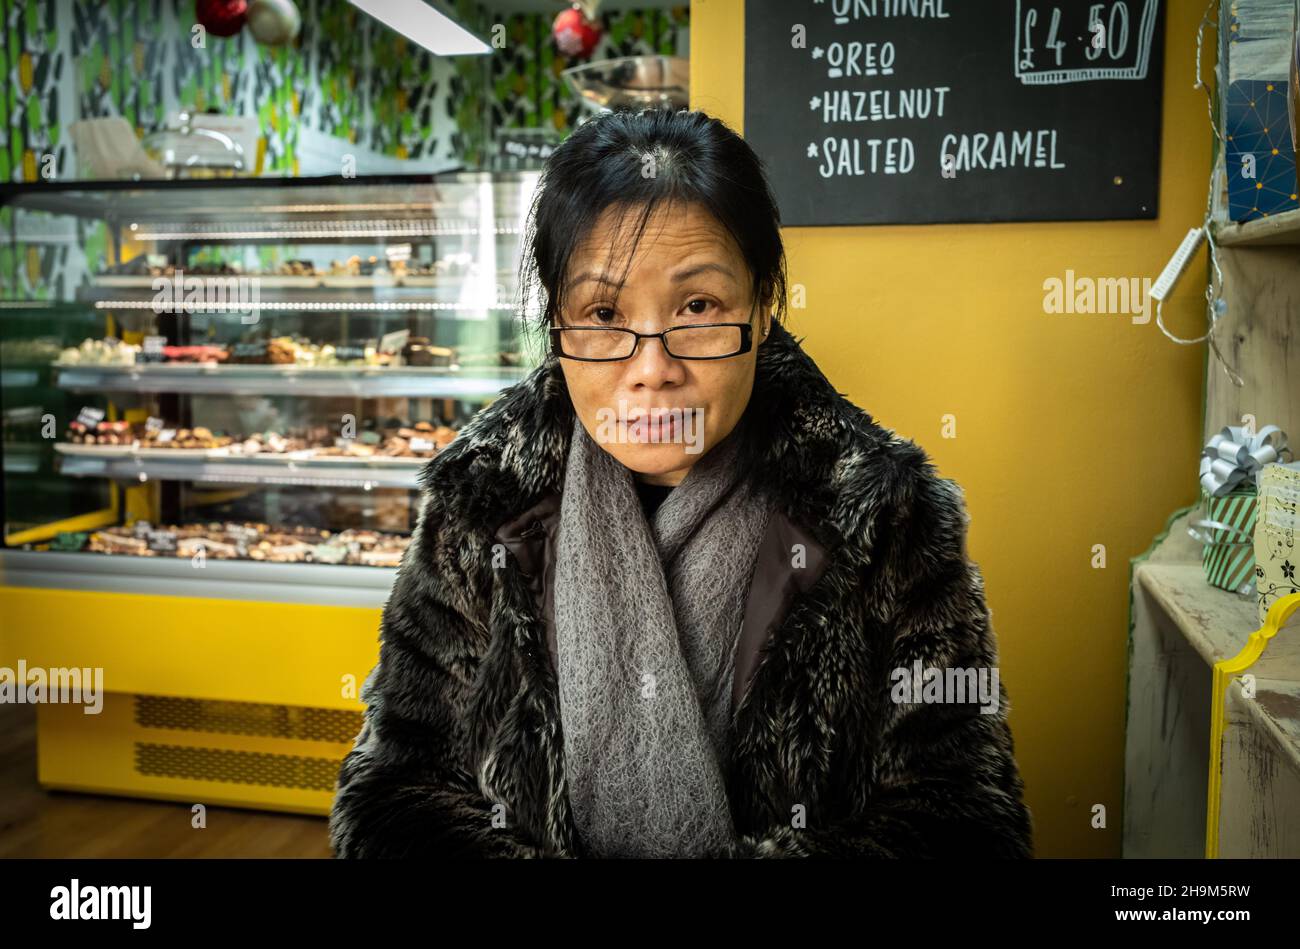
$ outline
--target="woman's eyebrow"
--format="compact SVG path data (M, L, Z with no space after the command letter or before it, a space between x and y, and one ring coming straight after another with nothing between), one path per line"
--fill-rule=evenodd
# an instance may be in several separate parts
M569 283L571 289L587 281L596 282L612 286L617 287L622 285L622 281L615 282L610 279L608 275L594 272L587 272L577 277Z
M724 265L714 262L705 262L686 268L677 270L670 274L670 280L674 283L680 283L703 272L715 271L733 280L735 279L733 272ZM606 274L589 271L575 278L570 284L570 289L575 288L585 282L596 282L613 287L619 287L623 286L623 281L614 281Z
M688 268L680 269L669 276L673 283L679 283L706 271L715 271L734 280L734 275L730 269L721 264L713 262L705 262Z

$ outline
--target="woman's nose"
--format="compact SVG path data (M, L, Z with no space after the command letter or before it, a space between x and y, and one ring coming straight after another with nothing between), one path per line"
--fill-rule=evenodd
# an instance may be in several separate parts
M681 362L670 355L666 348L663 337L639 339L637 347L628 361L628 377L633 384L661 385L667 382L679 381L684 375L684 368Z

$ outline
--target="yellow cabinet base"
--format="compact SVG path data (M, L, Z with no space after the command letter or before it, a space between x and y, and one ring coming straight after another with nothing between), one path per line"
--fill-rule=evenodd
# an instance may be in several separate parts
M377 659L380 609L0 585L0 665L8 668L100 670L104 692L101 712L88 715L80 702L41 704L38 708L38 781L47 788L321 815L329 813L339 765L363 725L359 686ZM274 579L277 565L257 565L260 574ZM201 578L192 581L197 592L205 589Z

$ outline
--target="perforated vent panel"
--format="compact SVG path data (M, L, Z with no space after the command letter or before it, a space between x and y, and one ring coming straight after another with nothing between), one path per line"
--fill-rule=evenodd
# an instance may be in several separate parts
M136 742L135 747L135 764L137 772L143 775L322 791L333 791L340 764L338 760L287 755Z
M267 704L206 700L146 695L136 695L135 722L142 727L160 728L338 743L351 743L362 727L363 715L353 711Z

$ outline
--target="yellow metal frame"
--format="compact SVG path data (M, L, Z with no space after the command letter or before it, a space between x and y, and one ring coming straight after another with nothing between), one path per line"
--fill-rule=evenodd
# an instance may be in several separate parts
M109 508L91 512L4 536L4 546L19 546L30 543L37 543L53 539L59 532L89 531L116 524L118 520L119 500L118 490L115 485L110 494L111 502Z
M1219 857L1219 823L1222 787L1222 743L1226 720L1226 694L1233 677L1249 669L1263 654L1268 643L1295 612L1300 609L1300 592L1279 599L1270 607L1263 626L1251 634L1244 648L1234 658L1218 661L1213 668L1213 681L1206 837L1206 858L1211 859Z
M141 518L152 521L157 519L158 506L156 484L141 484L123 488L111 482L109 507L53 522L4 536L3 541L4 546L12 547L49 541L62 532L89 531L118 524L123 519L123 503L125 500L125 522L129 524Z

